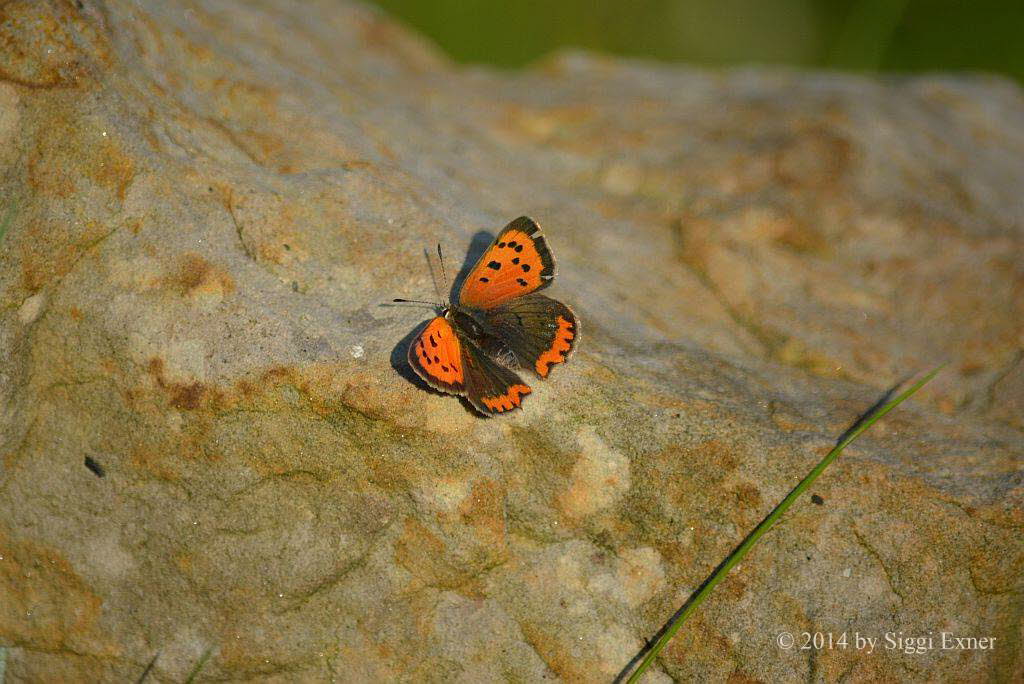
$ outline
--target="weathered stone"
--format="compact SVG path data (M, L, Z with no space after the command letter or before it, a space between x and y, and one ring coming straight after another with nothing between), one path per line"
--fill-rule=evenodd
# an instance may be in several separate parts
M0 6L0 201L15 212L0 245L0 637L12 680L133 681L155 657L153 681L181 681L208 651L203 675L231 680L609 680L879 394L905 372L952 360L935 383L852 446L806 497L727 579L664 653L649 680L1021 679L1024 398L1024 97L1014 84L981 77L885 79L758 70L713 73L569 54L522 73L459 68L373 10L344 3L152 3L49 0ZM553 292L579 312L584 335L576 356L535 389L518 414L487 421L411 380L402 346L425 313L379 303L433 292L422 251L439 240L452 258L523 212L544 225L561 271ZM943 630L997 640L993 651L779 650L779 631L922 635Z

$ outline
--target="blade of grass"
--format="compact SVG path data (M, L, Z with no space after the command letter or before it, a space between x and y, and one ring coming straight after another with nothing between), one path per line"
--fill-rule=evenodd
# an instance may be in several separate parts
M137 681L136 680L136 684L142 684L146 679L152 670L159 656L159 652L153 656L153 657L149 662Z
M714 572L698 591L673 617L636 669L627 680L629 684L636 682L649 667L690 616L734 566L740 562L757 542L811 485L845 448L876 422L931 381L946 364L942 364L931 371L899 395L888 401L881 401L845 432L836 445L746 538Z
M191 684L193 682L207 662L212 654L213 650L212 647L206 650L203 654L190 673L185 681L185 684Z

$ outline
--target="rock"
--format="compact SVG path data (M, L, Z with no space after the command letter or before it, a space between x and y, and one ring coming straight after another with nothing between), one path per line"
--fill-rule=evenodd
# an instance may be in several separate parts
M888 79L765 70L707 72L568 53L522 73L458 67L372 9L341 3L6 2L0 10L0 202L13 216L0 244L0 657L11 680L126 680L181 681L209 653L200 677L274 680L609 680L864 410L904 373L952 361L931 388L884 420L838 460L806 496L725 581L662 655L650 679L1010 680L1022 677L1024 293L1024 98L1016 85L984 76ZM423 250L440 241L452 261L524 212L544 225L561 271L552 293L576 308L584 331L578 352L510 416L486 421L410 379L402 345L427 313L380 302L432 296ZM780 631L996 637L992 651L779 650Z

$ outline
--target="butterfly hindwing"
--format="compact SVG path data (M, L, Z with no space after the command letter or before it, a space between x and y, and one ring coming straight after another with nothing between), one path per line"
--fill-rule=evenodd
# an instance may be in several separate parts
M466 396L475 409L485 415L490 415L507 412L519 407L523 397L531 392L531 388L525 384L515 372L498 364L486 356L482 350L471 341L464 339L462 346Z
M465 393L465 372L463 360L463 344L448 320L439 316L429 322L411 344L408 351L408 360L410 365L423 380L436 389L448 393L461 395Z
M500 346L494 353L516 367L529 368L543 378L547 377L553 365L564 362L575 348L579 335L579 326L576 316L569 307L553 299L537 293L514 299L484 314L489 331Z
M485 252L466 278L458 295L459 305L480 309L491 309L511 300L546 287L555 276L555 263L537 224L530 218L523 216L509 223Z

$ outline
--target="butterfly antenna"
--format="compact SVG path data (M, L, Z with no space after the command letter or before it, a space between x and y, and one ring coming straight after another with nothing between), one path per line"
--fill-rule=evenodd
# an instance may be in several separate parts
M418 304L427 305L431 307L436 307L438 303L419 300L414 300L398 298L392 299L392 303L403 303Z
M438 296L439 300L442 304L435 304L438 306L443 306L445 299L442 293L436 277L436 273L428 250L424 247L424 256L427 262L435 292Z
M443 302L444 298L441 293L437 280L434 268L427 249L424 249L424 254L435 290L435 293L438 294L439 300ZM416 300L401 298L394 298L391 303L423 305L426 305L432 308L440 308L442 305L435 301Z
M445 293L449 292L449 287L447 279L441 247L440 242L437 245L437 251L440 263L443 278L444 288ZM449 306L446 299L443 295L442 297L442 301L445 302L445 307Z

